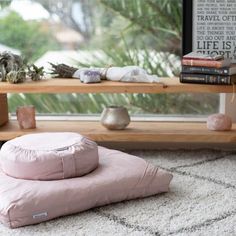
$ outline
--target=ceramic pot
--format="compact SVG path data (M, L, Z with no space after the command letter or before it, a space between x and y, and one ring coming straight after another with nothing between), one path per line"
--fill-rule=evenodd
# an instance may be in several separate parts
M113 130L120 130L125 129L125 128L130 122L130 118L127 110L125 107L117 106L111 106L104 108L104 109L101 115L101 124L108 129Z

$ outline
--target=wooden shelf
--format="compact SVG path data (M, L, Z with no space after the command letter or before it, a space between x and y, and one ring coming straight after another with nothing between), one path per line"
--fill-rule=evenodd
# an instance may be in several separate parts
M89 84L85 84L81 83L78 79L50 79L34 82L31 81L20 84L10 84L6 82L0 82L0 93L102 93L166 93L178 93L182 92L187 93L233 93L233 86L227 85L223 86L219 85L212 85L190 84L186 84L180 83L178 78L161 78L161 81L167 86L164 86L160 83L127 83L107 81L103 81L100 83Z
M25 134L39 132L54 132L58 131L65 132L78 132L98 142L163 142L178 143L182 142L189 143L194 143L198 142L203 143L236 143L236 124L233 125L233 129L231 131L223 132L208 131L205 123L192 123L170 122L132 122L127 129L120 131L110 131L106 129L98 122L90 121L92 122L78 121L37 121L37 128L30 130L20 130L16 121L10 121L4 126L0 128L0 140L8 140Z
M215 132L207 130L205 123L158 122L132 122L127 129L120 131L110 131L101 126L100 122L76 121L37 121L37 128L30 130L20 130L16 121L10 121L5 125L0 128L0 140L8 140L25 134L39 132L55 132L59 131L64 132L78 132L98 142L136 142L183 143L225 143L236 143L236 124L233 125L233 130L226 132ZM4 82L0 82L0 94L15 93L154 93L233 93L233 86L206 85L194 84L184 84L180 83L178 78L161 78L162 83L127 83L107 81L102 81L101 83L87 84L80 83L78 79L51 79L35 82L27 82L20 84L11 84ZM4 111L0 109L2 115ZM7 108L5 112L7 115Z

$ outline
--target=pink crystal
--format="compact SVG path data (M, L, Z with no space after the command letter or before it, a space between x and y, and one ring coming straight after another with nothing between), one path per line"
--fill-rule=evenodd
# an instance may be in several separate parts
M232 127L232 120L229 116L219 113L217 114L213 114L209 116L208 115L207 122L207 127L209 130L220 131L226 131L231 129Z
M34 106L20 106L22 107L18 107L16 112L18 123L21 129L25 129L36 128L35 114L35 110Z

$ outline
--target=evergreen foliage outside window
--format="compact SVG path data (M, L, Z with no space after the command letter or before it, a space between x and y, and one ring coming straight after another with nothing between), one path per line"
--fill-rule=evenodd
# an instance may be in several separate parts
M117 66L138 65L146 69L149 73L167 77L172 76L178 76L180 69L180 64L182 29L182 0L176 0L87 0L50 0L31 0L40 4L50 13L50 21L55 18L63 23L65 27L72 29L79 33L83 39L77 46L76 50L102 51L105 56L102 59L94 56L94 60L76 62L77 68L95 66L103 67L109 64ZM192 114L207 115L218 111L219 100L218 95L212 94L98 94L38 94L34 95L28 94L15 94L10 96L10 111L14 113L18 105L34 104L38 113L61 114L75 114L79 113L92 114L99 114L105 106L114 105L122 105L127 107L132 114ZM5 16L1 13L0 22L0 43L21 50L23 55L33 62L48 50L64 50L63 46L55 39L52 33L55 28L51 29L45 26L45 21L25 21L15 13L11 13ZM1 12L5 12L12 1L2 1Z

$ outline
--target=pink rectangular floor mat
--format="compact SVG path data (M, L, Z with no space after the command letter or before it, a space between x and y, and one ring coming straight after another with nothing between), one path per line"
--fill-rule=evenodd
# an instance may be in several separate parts
M75 178L61 180L43 181L27 180L17 179L6 175L0 171L0 221L9 227L14 228L31 224L35 224L58 217L80 212L94 207L101 206L117 202L154 195L155 194L168 191L169 185L172 178L171 174L165 171L161 170L142 159L119 151L99 147L99 167L92 172L84 176Z

